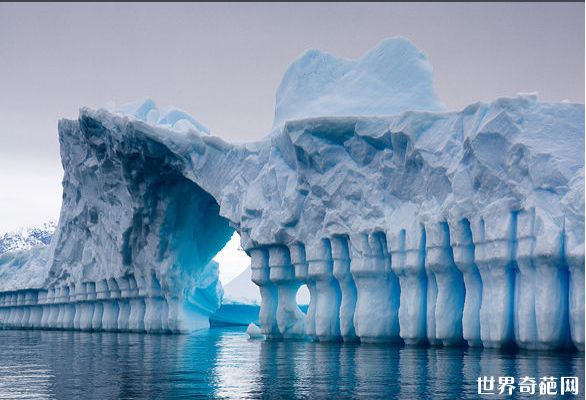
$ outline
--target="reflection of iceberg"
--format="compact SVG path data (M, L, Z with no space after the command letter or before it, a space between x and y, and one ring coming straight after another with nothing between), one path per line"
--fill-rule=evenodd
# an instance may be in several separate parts
M482 376L540 377L545 376L584 376L584 359L582 354L522 352L510 357L489 349L430 348L342 343L317 344L305 342L273 341L249 341L242 328L230 329L225 328L200 331L191 335L136 335L132 334L43 331L3 332L0 347L2 358L0 381L0 398L100 398L260 398L387 398L392 399L457 398L478 399L476 380ZM579 393L583 393L584 383L580 378ZM88 386L93 388L90 394L86 393Z
M312 50L290 66L278 91L273 133L258 142L240 145L226 143L181 111L157 112L149 100L121 112L81 108L78 121L62 120L59 125L62 160L65 171L63 202L58 230L36 275L43 280L37 287L15 278L11 291L0 293L0 320L4 326L79 329L135 330L184 332L204 325L213 307L193 308L193 288L207 279L209 262L236 230L241 235L241 246L251 256L251 278L261 293L259 323L267 338L309 338L322 341L352 340L503 347L515 344L527 349L584 348L584 105L540 102L534 94L474 104L458 112L444 112L432 88L431 68L425 56L405 39L389 39L357 61L343 60ZM302 283L308 286L311 298L307 314L300 311L295 295Z

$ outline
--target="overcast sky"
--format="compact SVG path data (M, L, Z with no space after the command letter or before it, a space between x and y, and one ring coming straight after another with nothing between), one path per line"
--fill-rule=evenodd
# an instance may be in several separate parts
M60 206L62 173L56 127L59 117L75 118L80 106L100 107L112 100L119 104L149 95L161 106L172 104L186 110L224 139L242 141L258 139L268 133L272 123L275 90L288 64L308 48L319 48L338 56L357 58L384 38L399 35L406 37L427 54L434 67L434 83L439 97L449 109L460 109L470 103L523 92L539 91L541 100L584 102L584 4L528 4L383 4L152 4L4 4L0 5L0 232L57 218Z

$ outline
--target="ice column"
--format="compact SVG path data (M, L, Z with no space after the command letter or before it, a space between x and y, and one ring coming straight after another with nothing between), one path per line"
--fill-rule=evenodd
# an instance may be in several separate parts
M340 314L340 331L344 341L352 341L357 339L354 323L354 319L357 299L357 289L351 271L351 263L349 251L348 240L347 236L336 236L331 239L333 266L333 274L338 282L341 291Z
M568 274L567 265L563 258L563 242L562 221L556 223L552 218L536 209L519 212L517 219L517 240L516 259L518 267L518 277L516 284L515 330L517 343L522 347L532 349L552 349L566 347L569 341L568 300Z
M340 330L339 312L341 296L340 288L336 280L333 275L333 262L331 253L330 242L325 239L320 239L310 244L306 243L306 253L308 265L308 277L316 281L316 313L315 317L316 325L316 334L320 341L333 341L341 339Z
M94 311L94 303L96 299L96 287L94 282L85 282L83 284L85 288L85 301L82 303L81 312L79 323L79 329L86 331L92 329L92 323Z
M65 312L65 304L68 300L68 296L69 295L65 296L65 292L69 290L65 287L60 287L56 289L56 296L55 301L58 305L56 307L55 322L53 328L59 329L63 329L63 319Z
M571 337L573 343L579 350L584 351L585 347L585 338L584 334L585 324L585 293L584 295L585 283L584 269L585 265L584 244L584 227L583 222L577 226L574 226L569 219L566 219L565 255L569 271L569 321Z
M75 293L75 314L73 322L73 329L77 330L81 329L81 320L85 301L87 297L86 292L86 284L78 282L75 287L76 288Z
M308 265L306 259L305 248L303 244L299 243L294 243L290 248L291 261L295 270L295 277L306 284L308 288L310 296L310 300L304 322L305 334L312 338L314 341L318 339L316 335L315 326L316 292L316 282L308 277Z
M518 275L516 280L515 297L515 338L518 345L523 348L533 349L537 348L537 329L535 295L536 278L534 258L536 238L534 236L534 209L529 212L522 212L518 214L517 221L517 249L516 260L518 268Z
M380 232L369 234L355 234L350 236L351 263L350 269L357 288L357 299L354 320L356 332L362 342L387 342L399 340L399 329L398 312L400 293L399 284L397 278L391 270L391 260L387 250L386 236Z
M475 248L475 259L482 279L483 287L482 303L480 313L481 337L484 347L504 347L511 343L513 336L513 313L515 278L514 253L514 242L516 227L516 213L498 214L494 213L485 218L472 219L471 224Z
M14 323L16 315L17 293L14 292L9 294L9 298L8 303L11 306L8 310L6 318L7 322L7 326L10 327L14 326Z
M463 338L467 341L469 346L482 346L480 334L480 310L482 299L482 283L479 271L474 261L474 244L472 240L472 234L468 220L464 219L450 223L450 239L453 252L454 261L457 267L462 273L465 286L465 298L462 319Z
M399 279L400 289L400 303L399 312L400 336L408 344L420 344L426 342L426 317L427 281L425 269L425 234L423 228L417 224L408 231L404 229L390 234L388 238L391 250L392 269Z
M92 330L97 331L102 329L102 320L104 312L104 300L109 298L109 292L107 282L105 279L96 282L96 298L97 300L94 305L94 311L92 321Z
M15 328L19 328L22 326L22 322L24 315L24 311L25 295L23 291L19 291L18 293L17 291L17 300L16 304L17 306L15 311L14 324Z
M25 290L24 293L24 307L22 319L20 325L21 328L30 328L30 319L31 311L33 303L33 296L34 290Z
M7 313L6 302L7 293L0 293L0 324L5 325L6 325L6 317Z
M145 300L146 308L144 318L144 327L147 332L158 333L166 331L168 328L168 307L163 295L159 281L153 272L151 272L150 282L147 282L148 292L148 296Z
M436 337L436 328L435 313L438 291L435 273L429 268L425 268L425 270L427 281L426 313L426 332L428 343L431 345L441 345L441 340Z
M118 319L119 309L118 300L120 296L120 291L115 279L111 278L107 281L106 281L108 293L109 300L104 301L102 320L102 329L106 331L114 331L118 329Z
M295 278L295 270L291 262L289 250L286 246L268 246L269 258L268 256L270 281L277 286L278 299L276 315L277 323L280 332L284 338L302 338L304 335L304 315L299 308L296 302L296 294L300 285L300 281Z
M12 327L14 323L15 313L17 294L13 292L8 294L7 305L11 306L7 309L6 319L6 324L8 327Z
M45 316L46 310L44 305L46 301L48 295L48 291L45 289L41 289L38 293L37 298L37 302L38 306L36 308L36 315L34 321L34 325L31 327L38 328L42 328L43 324L43 317Z
M62 289L62 294L63 302L61 306L61 310L59 315L58 324L60 329L66 329L68 330L73 329L73 325L75 317L76 309L75 305L73 303L75 300L75 286L64 286Z
M52 307L53 309L52 303L54 302L55 292L55 288L48 288L46 297L44 298L43 305L43 313L41 323L41 328L46 329L50 328L49 321L53 312Z
M136 273L132 276L129 276L129 296L130 312L128 324L128 329L133 332L145 332L145 323L146 303L143 297L147 292L145 279L140 275Z
M462 319L465 297L465 288L462 274L456 266L451 248L449 228L447 222L426 223L426 269L433 272L437 288L437 295L435 303L435 312L433 318L435 322L435 333L434 337L445 345L454 345L459 344L463 341L462 326Z
M43 289L31 292L31 304L33 304L31 307L28 326L31 328L39 328L41 323L42 315L42 306L39 305L42 299L42 295L46 293Z
M119 309L118 315L117 326L118 331L129 331L129 324L130 314L131 308L129 298L131 293L130 288L129 277L121 277L117 279L117 284L120 291L120 300L118 301Z
M249 254L251 258L251 274L252 280L259 288L261 295L261 304L259 316L262 331L268 339L281 337L278 327L277 318L278 292L276 287L270 280L270 273L268 261L268 253L266 249L262 248L254 248L249 250Z

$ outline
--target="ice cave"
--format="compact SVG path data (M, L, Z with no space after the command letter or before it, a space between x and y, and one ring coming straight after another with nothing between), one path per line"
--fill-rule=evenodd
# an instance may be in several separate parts
M241 246L251 258L250 279L260 288L259 330L252 326L249 331L266 339L333 341L389 342L451 346L518 347L529 349L584 348L584 104L539 102L536 93L473 104L460 111L446 111L432 88L432 67L425 55L404 38L390 38L357 60L341 59L317 50L308 51L289 67L277 91L274 127L261 141L232 145L215 136L195 118L176 108L159 109L151 99L108 110L81 108L78 120L61 120L58 127L63 169L63 201L57 231L45 251L0 259L0 325L5 328L98 330L182 333L209 327L209 319L221 305L222 290L214 257L236 230L241 238ZM296 297L299 286L306 285L311 296L307 310L300 308Z

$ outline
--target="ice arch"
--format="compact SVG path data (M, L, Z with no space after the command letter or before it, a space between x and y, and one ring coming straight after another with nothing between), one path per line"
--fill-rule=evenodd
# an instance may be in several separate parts
M65 172L63 204L58 230L50 246L42 288L22 284L0 295L0 320L3 326L78 329L115 329L187 331L184 304L196 305L199 311L213 307L217 268L207 260L236 229L251 260L251 278L262 294L260 324L266 338L376 341L502 347L514 344L528 349L584 348L584 105L539 102L534 94L473 104L459 112L442 112L431 89L431 69L424 56L402 38L386 42L354 63L311 52L294 64L279 90L276 123L272 133L259 142L235 145L209 135L201 125L181 112L160 114L147 101L130 117L103 110L81 109L78 120L60 122L61 156ZM312 296L306 315L298 309L294 293L305 283ZM198 243L193 225L201 227Z
M52 245L52 255L47 281L48 286L76 287L75 296L113 299L121 296L107 285L94 289L93 282L100 282L107 275L129 287L129 307L122 306L126 315L108 316L110 320L119 320L126 329L133 330L184 332L208 326L208 316L219 306L221 287L218 283L217 264L211 260L235 231L220 213L220 207L214 197L194 181L186 177L179 168L181 161L164 145L147 137L137 128L118 136L109 130L106 121L91 117L87 114L74 123L63 121L59 127L65 173L63 206L60 221L64 229L57 233ZM92 329L101 329L99 318L92 325ZM96 310L87 305L87 314L96 314Z

